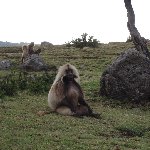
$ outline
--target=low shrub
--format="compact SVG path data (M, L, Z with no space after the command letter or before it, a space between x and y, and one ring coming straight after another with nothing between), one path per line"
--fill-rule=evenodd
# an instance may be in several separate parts
M83 38L79 38L75 39L70 42L66 43L66 46L69 47L81 48L88 47L94 48L98 47L99 43L99 42L96 38L95 40L93 36L89 36L89 38L87 33L84 33L80 36Z
M10 71L12 72L8 74L3 77L0 78L0 98L1 98L7 95L8 96L12 96L16 94L18 90L19 91L26 90L29 92L36 94L41 93L48 92L49 88L53 81L55 76L55 73L41 72L43 73L31 73L20 71Z

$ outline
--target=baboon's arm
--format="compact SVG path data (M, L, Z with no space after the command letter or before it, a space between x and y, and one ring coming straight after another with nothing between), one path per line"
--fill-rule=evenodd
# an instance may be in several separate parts
M89 111L89 113L92 113L93 111L88 104L89 103L86 103L84 99L81 97L80 97L78 102L79 102L80 105L83 105L87 107Z

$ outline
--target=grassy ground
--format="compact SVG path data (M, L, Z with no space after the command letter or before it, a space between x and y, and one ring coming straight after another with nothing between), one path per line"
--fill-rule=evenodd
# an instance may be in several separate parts
M120 150L150 150L150 115L149 106L135 106L127 102L108 99L108 98L98 96L100 76L105 68L123 51L128 48L133 46L130 42L129 44L123 43L111 43L106 45L102 45L96 49L86 49L82 50L73 48L69 49L62 46L58 46L42 51L41 55L48 64L56 65L58 67L64 63L69 62L77 67L80 73L81 79L81 85L88 103L96 112L101 113L101 119L89 118L88 117L80 118L68 117L55 114L51 114L43 116L38 116L37 111L47 109L47 93L40 95L35 95L27 93L26 91L22 92L18 92L18 96L1 98L0 107L0 149L3 150L72 150ZM0 59L10 59L15 63L19 64L20 60L21 52L20 48L0 48ZM1 70L0 75L5 74Z

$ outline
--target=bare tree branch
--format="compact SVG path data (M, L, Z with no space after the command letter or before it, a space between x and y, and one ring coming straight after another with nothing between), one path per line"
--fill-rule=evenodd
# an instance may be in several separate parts
M129 31L134 44L135 44L136 49L141 52L145 54L146 56L150 58L150 54L147 47L147 43L145 38L143 36L142 38L136 27L135 26L135 16L134 11L132 7L131 0L124 0L125 6L127 10L127 15L128 19L127 26Z

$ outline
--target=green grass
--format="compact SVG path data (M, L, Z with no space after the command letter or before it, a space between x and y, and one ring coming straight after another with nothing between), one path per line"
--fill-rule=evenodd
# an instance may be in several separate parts
M67 62L69 62L77 67L80 73L81 79L81 85L88 103L93 109L95 111L101 114L101 118L99 119L85 117L83 118L78 118L66 116L62 116L54 113L43 116L38 116L36 112L47 109L47 96L48 92L44 94L39 94L35 95L27 92L28 91L18 92L17 96L10 97L6 97L0 100L0 149L3 150L78 150L114 150L118 147L122 150L150 150L150 114L149 105L141 106L136 106L128 102L109 99L105 97L98 97L100 76L105 68L124 50L133 46L130 42L129 44L123 43L111 43L107 45L101 45L99 48L82 50L78 49L68 49L62 46L56 46L51 49L45 50L40 54L48 64L59 66ZM20 58L16 57L7 57L12 60L17 64L19 64ZM7 72L0 71L0 75L4 76ZM0 49L0 53L4 53L4 49ZM21 54L17 48L18 53L17 56ZM5 58L0 55L2 59Z

